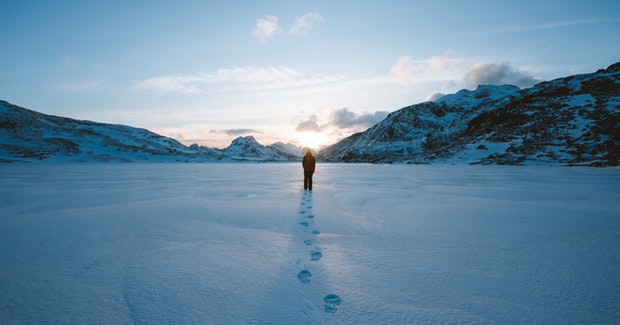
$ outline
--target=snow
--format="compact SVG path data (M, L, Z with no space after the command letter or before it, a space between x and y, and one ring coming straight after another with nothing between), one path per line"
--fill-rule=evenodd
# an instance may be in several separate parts
M318 164L313 193L303 191L300 164L90 164L15 164L0 167L0 323L112 323L289 324L516 323L521 324L620 323L620 297L620 169L491 166Z
M519 91L519 87L512 85L479 85L475 91L463 89L454 94L445 95L434 101L437 103L442 103L451 106L460 106L466 109L470 109L481 104L485 100L498 100L511 95Z
M477 143L472 143L465 145L464 149L462 150L456 155L452 157L445 159L445 163L457 164L461 164L468 161L481 161L488 157L492 154L499 154L505 152L506 150L514 142L492 142L484 140L481 140Z

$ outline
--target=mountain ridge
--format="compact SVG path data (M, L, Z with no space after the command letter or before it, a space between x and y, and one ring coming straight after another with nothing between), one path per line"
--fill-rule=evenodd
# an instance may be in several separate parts
M593 73L576 75L543 82L530 88L520 89L515 86L480 85L476 90L462 90L454 94L444 96L432 102L425 102L405 107L389 114L385 119L363 132L355 134L321 150L318 155L322 161L389 163L451 163L520 165L524 164L559 165L617 166L620 155L620 62Z

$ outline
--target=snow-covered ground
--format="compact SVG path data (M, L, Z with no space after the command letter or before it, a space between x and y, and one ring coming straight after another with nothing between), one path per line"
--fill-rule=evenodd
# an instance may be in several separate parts
M66 164L0 165L0 324L46 323L101 323L294 324L515 323L519 324L620 323L620 168L364 165L318 164L313 194L302 190L302 173L298 164Z

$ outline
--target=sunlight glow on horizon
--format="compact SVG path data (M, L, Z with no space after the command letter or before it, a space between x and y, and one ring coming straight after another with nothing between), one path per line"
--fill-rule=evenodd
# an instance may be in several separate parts
M295 135L298 145L304 148L309 148L313 150L317 151L324 147L332 144L336 142L335 139L331 139L323 133L313 132L296 132Z
M149 130L155 133L171 138L187 146L194 144L207 147L222 149L226 148L238 137L252 136L262 145L270 145L279 142L286 144L292 144L302 148L309 148L317 152L323 148L333 144L348 136L357 132L357 130L353 130L340 134L336 134L332 132L292 131L286 131L274 129L268 133L265 129L257 130L249 130L246 132L235 134L221 134L221 132L211 132L203 134L197 131L185 130L186 133L181 129L175 128L155 128ZM192 134L192 137L185 137L184 134L188 134Z

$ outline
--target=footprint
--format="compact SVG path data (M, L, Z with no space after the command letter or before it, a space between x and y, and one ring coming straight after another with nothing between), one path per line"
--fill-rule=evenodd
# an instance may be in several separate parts
M342 299L337 295L333 294L328 294L323 298L324 304L325 302L324 308L325 306L325 312L334 314L337 310L337 306L338 306L342 303Z
M308 215L304 217L310 219L314 218L314 215L312 214L308 214L310 215Z
M311 261L317 261L322 258L322 254L321 251L317 250L312 250L310 254L311 254Z
M306 227L310 226L309 225L309 223L307 222L300 222L299 225Z
M317 230L313 230L312 233L315 235L317 235L321 233Z
M312 240L308 239L306 239L305 241L304 239L304 244L307 246L311 246L313 244Z
M306 212L307 211L304 210L300 211L300 214L305 214Z
M309 271L305 270L303 270L299 272L297 276L299 280L302 284L308 284L312 281L310 279L312 275Z

